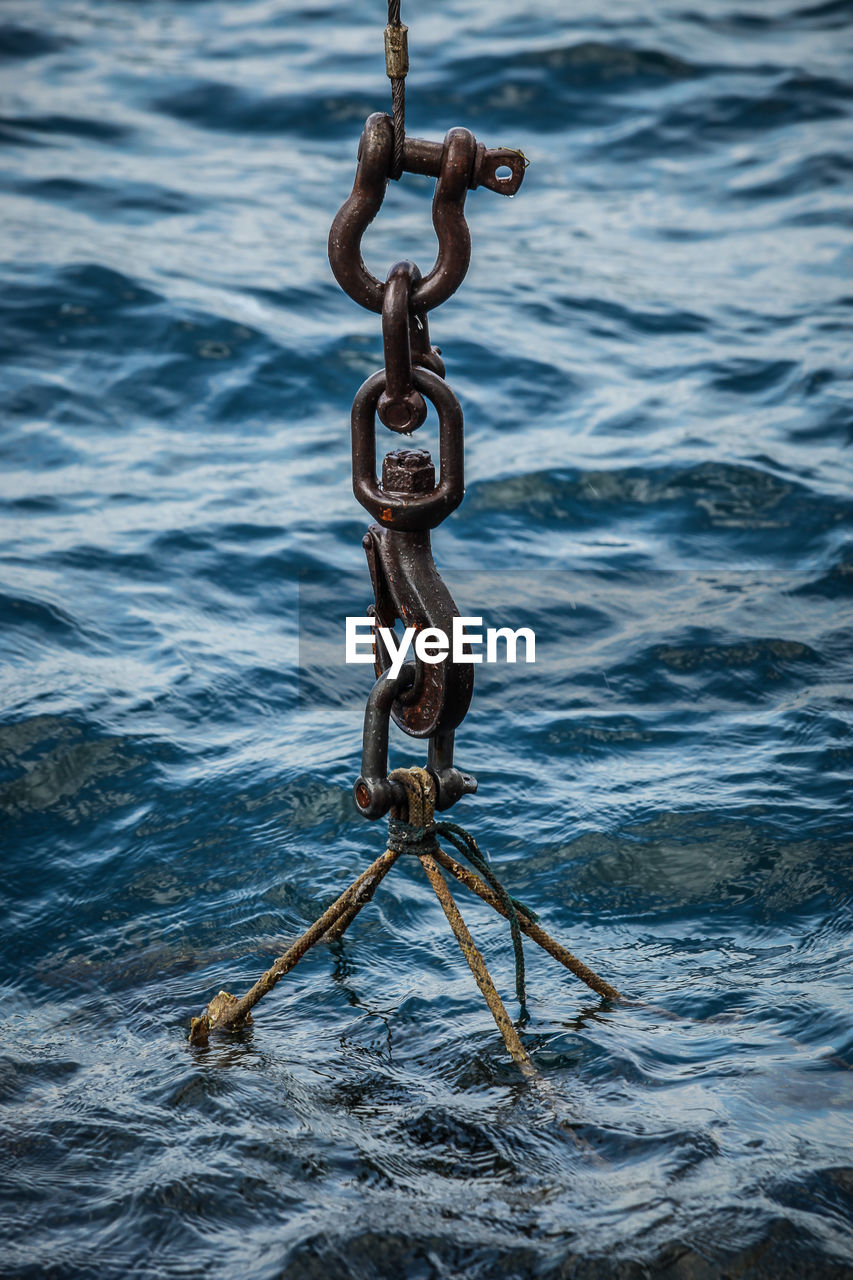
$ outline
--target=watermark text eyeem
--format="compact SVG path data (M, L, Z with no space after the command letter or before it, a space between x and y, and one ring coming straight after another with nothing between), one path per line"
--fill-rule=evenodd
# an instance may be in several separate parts
M393 629L376 625L374 617L346 616L345 663L374 664L375 627L391 659L390 677L398 676L411 647L419 661L429 664L437 664L449 657L453 663L495 663L499 661L498 646L502 641L503 659L508 663L516 663L519 641L523 641L525 663L535 663L535 634L532 628L487 627L485 631L470 628L482 628L483 617L455 617L452 621L452 632L450 638L441 628L429 627L420 630L407 626L400 638ZM482 651L485 643L485 657Z

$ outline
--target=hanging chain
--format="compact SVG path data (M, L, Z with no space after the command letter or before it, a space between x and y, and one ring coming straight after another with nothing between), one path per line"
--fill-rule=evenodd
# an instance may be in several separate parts
M329 236L329 261L339 285L360 305L381 315L384 367L369 377L356 394L351 418L354 495L375 520L363 540L374 591L372 613L378 627L393 628L397 620L419 632L436 628L449 637L459 613L432 559L430 532L460 504L464 495L463 415L458 400L444 379L445 369L439 349L431 345L427 314L454 294L467 273L472 245L463 209L468 190L481 186L511 196L519 189L527 162L520 151L484 148L466 128L452 128L441 143L405 137L405 77L408 70L407 29L400 19L400 0L389 0L385 37L386 69L392 85L393 117L379 112L368 117L362 134L353 189L334 219ZM437 810L447 809L463 795L476 790L476 780L453 765L454 732L466 714L473 691L473 664L453 661L451 653L430 662L410 661L392 678L391 658L377 632L375 655L376 682L365 712L361 774L354 789L357 808L370 819L381 817L394 805L405 805L405 795L386 771L390 719L408 734L429 740L428 769L435 784ZM410 260L394 263L382 282L365 265L360 247L363 235L381 207L389 180L408 172L436 178L431 217L439 244L435 264L425 276ZM381 480L376 475L376 422L408 437L425 422L428 402L435 406L439 427L439 477L427 450L404 448L389 452L383 460Z
M449 635L458 611L433 562L429 532L459 505L464 495L463 419L460 404L446 382L439 349L430 344L427 313L451 296L467 273L471 242L463 211L467 190L479 185L510 195L519 189L527 161L519 151L485 149L467 129L450 129L442 144L405 138L404 80L408 64L399 0L390 0L385 59L392 82L394 120L381 112L368 117L361 139L354 188L334 220L329 237L329 259L337 281L356 302L381 315L385 365L359 388L352 409L353 488L357 498L376 520L362 539L374 589L373 615L378 626L392 628L399 619L419 633L435 627ZM434 823L434 810L446 810L463 795L476 791L477 780L453 766L454 732L466 713L473 689L472 664L450 660L406 662L394 676L385 644L377 637L375 649L376 680L365 710L361 775L354 786L355 803L364 815L375 820L392 809L388 848L261 977L241 999L222 990L192 1022L189 1041L207 1046L211 1030L235 1028L252 1021L251 1011L317 942L338 942L401 854L417 854L513 1059L527 1078L541 1082L438 867L450 873L510 921L516 964L516 991L526 1020L522 933L526 934L601 995L618 1000L619 994L544 932L535 914L505 891L472 836L452 823ZM392 265L383 284L366 269L361 253L361 238L382 204L388 181L407 171L437 178L432 214L440 250L427 277L409 260ZM381 483L376 476L376 418L392 431L409 435L423 425L429 400L439 418L439 480L428 450L400 448L384 457ZM427 769L386 770L391 718L407 733L429 741ZM473 873L455 861L436 842L441 834L477 869Z

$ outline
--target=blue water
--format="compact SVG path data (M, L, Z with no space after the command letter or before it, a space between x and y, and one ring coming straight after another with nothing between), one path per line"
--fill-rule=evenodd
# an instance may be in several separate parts
M344 602L370 600L360 539L368 521L350 494L349 403L382 358L378 321L341 294L326 264L327 227L351 185L362 120L390 100L382 59L383 2L32 0L2 7L2 567L0 1149L4 1277L544 1277L549 1279L853 1276L850 980L853 566L850 376L853 8L842 0L724 0L516 5L500 0L402 6L410 26L409 131L427 138L464 123L488 144L522 147L531 165L515 200L477 190L468 199L474 258L464 286L430 321L466 415L467 499L433 541L461 610L536 628L542 655L535 667L481 669L456 756L481 784L452 814L477 834L507 884L569 946L632 999L609 1006L528 945L529 1022L521 1034L551 1093L528 1088L514 1069L418 867L403 860L340 946L317 948L258 1008L253 1028L195 1051L186 1044L189 1021L221 986L240 993L383 847L383 829L357 816L348 793L358 769L365 669L349 683L309 643L303 607L343 629ZM430 180L395 183L365 246L374 273L405 255L431 266ZM484 906L459 900L515 1017L507 927ZM396 737L395 762L423 761L423 746Z

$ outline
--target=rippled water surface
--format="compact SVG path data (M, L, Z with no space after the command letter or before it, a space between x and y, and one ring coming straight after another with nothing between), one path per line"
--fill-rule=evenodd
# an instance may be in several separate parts
M531 165L515 200L477 190L467 200L475 252L467 281L431 322L466 413L466 502L434 537L436 557L463 611L537 629L537 666L481 669L456 754L481 785L452 815L476 832L506 882L563 941L632 999L604 1003L529 945L530 1020L521 1034L549 1089L530 1089L513 1067L417 864L404 859L341 944L318 947L259 1007L252 1029L190 1049L188 1022L222 986L240 993L382 848L384 834L352 808L367 672L345 678L309 642L310 629L370 600L360 538L368 521L350 494L349 402L381 360L379 322L340 292L325 260L329 222L350 188L362 120L389 100L382 58L383 2L33 0L0 8L3 382L0 778L3 858L0 1274L19 1277L682 1277L853 1276L850 981L853 571L850 374L853 9L845 1L745 0L402 4L410 27L409 130L427 138L464 123L488 144L522 147ZM407 255L427 270L434 255L428 178L394 184L364 244L374 272ZM515 1017L507 927L478 903L464 911ZM395 761L424 758L398 734Z

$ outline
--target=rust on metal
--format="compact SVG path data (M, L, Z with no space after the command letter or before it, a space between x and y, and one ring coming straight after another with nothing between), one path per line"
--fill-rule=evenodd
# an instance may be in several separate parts
M396 620L417 630L437 628L447 635L451 634L454 620L459 613L447 587L438 572L432 555L429 530L396 535L374 524L368 531L364 543L375 596L374 615L378 625L393 629ZM473 666L469 663L454 663L450 652L437 663L417 663L418 674L414 685L393 704L392 715L399 727L414 737L431 737L439 732L457 728L467 712L473 692ZM379 635L376 647L376 673L378 678L392 664Z
M432 221L440 245L434 268L416 284L412 294L413 309L419 313L434 309L452 295L464 279L470 259L470 236L464 214L465 197L470 188L482 185L500 194L515 195L521 184L527 163L521 152L505 148L486 150L465 128L453 128L447 132L443 143L429 142L409 137L405 138L403 171L437 177L432 209ZM381 314L385 286L365 265L361 249L362 237L380 209L391 174L394 133L393 118L379 111L368 117L361 138L355 182L351 193L335 217L329 235L329 260L337 281L346 293L365 308ZM496 176L503 167L511 172L505 180Z
M506 148L486 148L467 128L451 128L441 142L404 137L396 106L394 117L380 112L369 115L362 132L353 189L336 215L329 234L329 261L338 283L359 305L382 315L384 367L369 377L355 395L351 418L353 494L376 521L363 540L374 590L373 613L379 626L393 629L397 621L419 633L433 627L448 635L459 612L438 571L432 555L430 534L464 498L464 429L461 405L447 383L440 349L431 344L427 314L454 294L467 273L472 246L464 207L468 191L481 186L504 195L516 194L527 164L521 152ZM386 777L389 720L410 735L429 740L429 761L439 807L446 808L476 789L476 780L453 764L454 733L469 708L473 687L473 666L448 654L433 663L406 664L407 676L388 681L390 657L380 638L375 645L377 684L366 708L362 746L362 773L353 790L357 808L370 819L382 816L393 803L394 789ZM381 207L389 180L407 172L436 178L431 217L439 245L435 262L426 276L409 260L396 261L382 282L365 267L361 239ZM379 480L376 462L376 420L392 431L407 436L424 424L429 403L437 410L439 440L438 473L427 450L397 450L385 456ZM405 29L394 23L385 34L393 83L402 84Z
M432 402L439 415L439 476L437 484L428 492L395 492L384 487L377 478L375 461L377 405L387 383L386 371L382 369L370 376L357 392L352 408L351 425L353 491L360 504L373 516L394 530L409 531L434 528L461 503L464 493L464 447L462 410L456 397L446 382L426 368L412 368L412 381L415 389Z
M415 342L414 327L419 318L412 313L411 298L414 285L420 278L420 273L415 263L403 261L392 266L387 277L383 301L382 324L386 385L377 402L377 413L383 424L393 431L408 434L420 427L426 418L427 410L423 396L413 385L413 365L418 363L423 350Z

